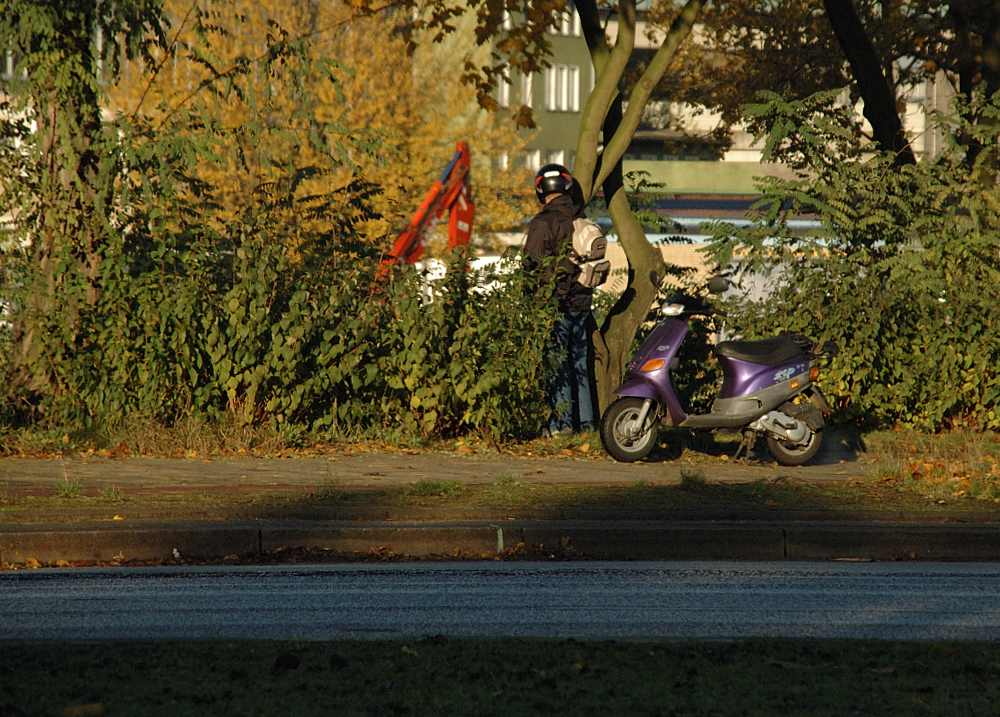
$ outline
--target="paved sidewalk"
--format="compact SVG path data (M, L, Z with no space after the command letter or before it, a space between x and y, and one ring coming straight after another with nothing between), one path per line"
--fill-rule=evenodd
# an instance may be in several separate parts
M591 458L577 452L573 457L518 457L501 454L466 456L448 453L360 453L285 459L250 458L188 459L132 458L115 460L96 457L55 459L0 459L0 486L15 494L50 494L60 482L73 481L99 488L110 486L127 487L127 491L214 489L220 487L246 489L298 488L332 483L352 488L402 486L421 480L453 480L468 484L488 484L503 476L543 483L611 485L642 481L658 484L678 483L683 472L700 474L707 482L738 483L789 477L805 480L840 480L864 476L863 465L856 460L831 462L787 469L772 463L750 465L717 461L701 463L674 461L622 464L607 458Z
M566 558L893 559L1000 559L1000 521L990 514L951 516L942 513L929 520L882 512L846 515L820 506L807 511L734 509L710 501L668 510L645 510L641 505L529 506L512 516L479 509L449 510L447 502L429 507L373 508L365 504L364 495L389 495L424 481L452 481L465 486L489 486L505 481L533 486L603 488L608 496L636 486L670 486L692 477L707 488L780 480L821 485L864 478L863 464L846 454L829 455L816 465L789 469L772 464L746 465L711 459L701 462L671 461L625 465L594 457L518 457L500 454L392 453L355 453L284 459L229 458L216 460L127 458L0 459L0 564L189 559L268 559L295 549L315 556L336 555L487 558L525 556ZM86 499L53 501L52 496L69 489ZM122 503L96 498L116 491L127 499ZM314 500L333 491L345 501ZM275 501L274 505L255 503L261 495ZM234 512L220 508L234 504L244 507ZM37 514L26 514L24 506L37 506ZM172 500L185 509L173 511Z

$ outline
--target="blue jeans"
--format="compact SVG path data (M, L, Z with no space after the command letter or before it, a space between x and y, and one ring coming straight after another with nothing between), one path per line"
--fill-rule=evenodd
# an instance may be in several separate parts
M555 324L552 338L555 350L564 350L565 354L554 379L550 394L553 415L549 423L549 432L554 432L567 429L576 431L592 428L594 424L594 413L589 365L591 318L590 311L577 313L571 312L564 313Z

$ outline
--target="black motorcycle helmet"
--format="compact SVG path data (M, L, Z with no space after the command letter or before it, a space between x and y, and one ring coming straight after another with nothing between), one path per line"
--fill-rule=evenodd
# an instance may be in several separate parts
M559 164L545 164L535 175L535 191L539 202L543 202L546 196L553 193L559 193L568 194L574 183L574 179L567 168Z

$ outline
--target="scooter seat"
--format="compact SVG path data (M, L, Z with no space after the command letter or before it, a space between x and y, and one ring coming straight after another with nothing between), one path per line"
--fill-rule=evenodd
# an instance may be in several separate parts
M728 341L717 344L714 349L718 355L769 366L783 364L795 359L805 357L802 347L791 338L786 336L752 341Z

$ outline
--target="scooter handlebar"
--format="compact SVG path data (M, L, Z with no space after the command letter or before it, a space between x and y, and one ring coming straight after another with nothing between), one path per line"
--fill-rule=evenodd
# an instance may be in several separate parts
M707 302L700 297L695 296L682 292L676 292L666 303L666 305L679 305L683 307L683 313L688 314L706 314L710 313L711 308Z
M725 316L725 313L708 301L700 297L688 297L682 302L685 306L686 313L693 315L700 315L708 317L714 315Z
M837 355L838 351L836 344L832 341L827 341L820 345L814 345L812 353L814 357L821 357L832 358Z

